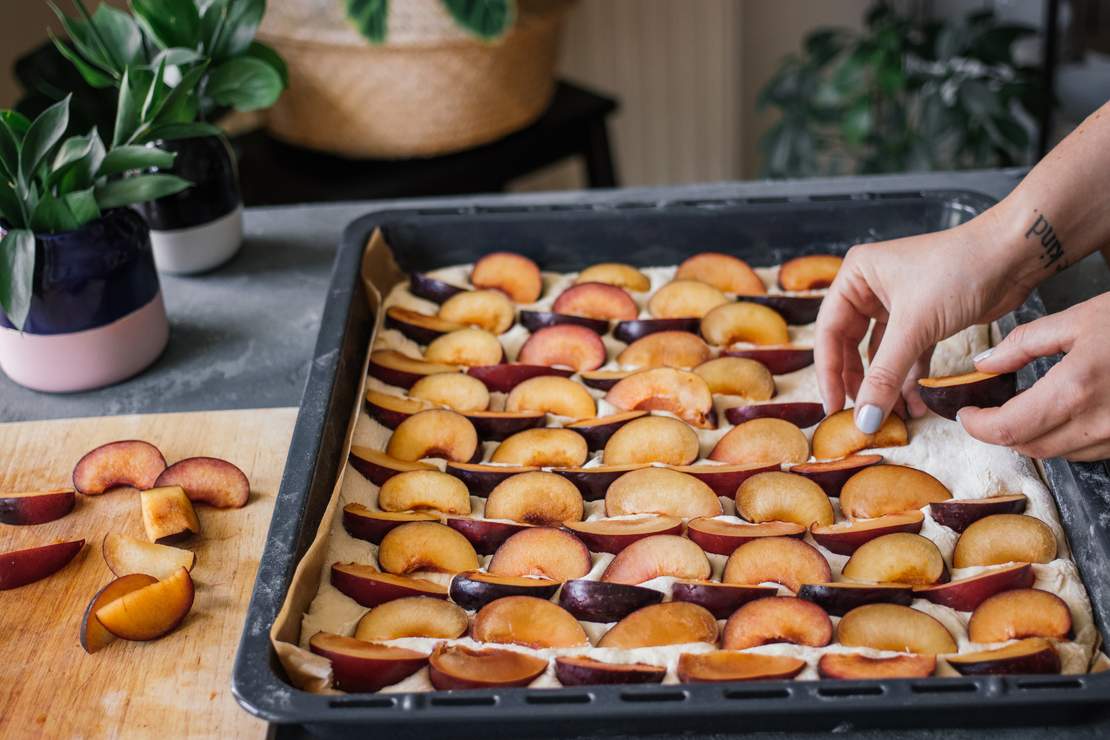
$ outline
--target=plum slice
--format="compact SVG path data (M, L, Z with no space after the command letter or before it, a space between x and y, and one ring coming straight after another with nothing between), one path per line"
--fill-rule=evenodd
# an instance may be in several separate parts
M694 368L694 372L705 379L712 393L737 396L756 401L766 401L773 397L776 391L773 376L767 368L756 360L726 356L708 360Z
M505 519L533 525L557 525L567 521L578 521L583 518L584 510L583 498L577 488L565 478L551 472L535 471L512 476L503 481L489 494L483 516L492 519Z
M808 478L818 484L831 497L838 497L845 482L861 469L883 462L882 455L855 455L846 458L825 462L802 463L791 467L788 471Z
M181 460L166 468L155 481L154 487L181 486L191 501L205 503L218 508L240 508L246 505L250 494L250 485L246 475L241 469L228 461L212 457L198 456Z
M1016 373L999 374L976 371L959 375L942 377L924 378L918 380L919 392L922 400L932 411L950 420L955 420L959 410L966 406L985 408L1001 406L1016 394Z
M878 680L896 678L925 678L933 675L936 670L936 658L932 655L903 655L876 658L856 653L829 653L821 657L818 663L818 673L822 678L850 680Z
M492 574L499 576L536 576L560 582L583 577L590 571L592 564L589 551L584 543L569 532L551 527L532 527L511 535L495 552L486 569Z
M581 271L574 282L578 283L599 282L636 292L648 291L651 286L650 279L643 273L631 265L625 263L607 262L592 265Z
M904 421L895 414L890 414L875 434L865 434L856 427L853 415L853 409L844 409L830 415L819 423L813 434L813 455L820 460L828 460L846 457L864 449L903 446L909 444L907 428Z
M729 555L741 545L753 539L769 537L789 537L802 538L806 532L805 527L794 523L771 521L759 524L736 523L714 518L700 517L688 521L687 536L707 552L718 554Z
M482 411L488 408L490 403L490 392L482 381L471 375L459 373L440 373L426 376L417 381L409 390L410 400L415 399L425 403L424 408L409 408L407 416L416 413L431 405L445 406L457 411L464 412ZM402 418L394 424L388 426L395 428ZM368 402L373 391L367 393Z
M73 510L76 502L75 492L71 489L64 490L0 493L0 523L16 525L29 525L46 523L63 517Z
M742 606L728 618L722 636L722 648L740 650L772 643L787 643L815 647L823 647L831 642L833 631L831 620L822 608L814 603L793 597L774 596L750 601Z
M151 543L116 533L105 534L102 544L102 554L106 564L115 575L120 577L130 574L145 574L157 579L169 578L181 566L191 572L197 559L193 552L179 548Z
M996 565L1014 562L1047 563L1055 559L1057 552L1057 543L1054 533L1043 521L1031 516L1020 514L995 514L978 520L969 526L961 535L955 546L952 558L954 568Z
M98 591L90 601L83 615L79 633L79 641L86 653L91 654L100 650L118 638L102 625L96 617L96 612L105 605L127 594L155 583L157 579L149 575L137 573L120 576Z
M424 358L426 362L452 366L485 366L505 361L505 352L496 336L486 330L478 328L462 328L443 335L432 341L425 350Z
M790 337L787 323L776 311L763 305L742 301L722 305L712 310L703 317L700 326L701 334L709 344L721 347L743 342L758 345L789 345Z
M510 436L500 443L490 458L490 462L521 466L544 467L576 467L582 465L588 457L587 445L582 436L571 430L559 428L534 428Z
M639 310L631 296L623 289L609 284L597 282L578 283L567 289L556 299L552 306L553 312L596 319L621 321L635 319Z
M443 599L447 597L447 591L443 586L428 580L379 572L372 566L355 563L334 563L331 568L330 581L335 588L361 605L372 608L396 599L418 596L422 597Z
M1028 638L997 649L960 654L948 657L947 661L950 666L962 675L1057 674L1062 670L1059 655L1051 642L1043 638Z
M411 462L430 457L442 458L455 462L468 462L473 460L480 451L477 433L472 423L464 415L445 409L429 409L415 414L403 421L394 431L388 442L386 454L394 459Z
M410 275L409 291L416 296L437 303L441 303L457 293L465 292L466 289L432 277L424 273L415 272Z
M384 571L397 575L407 575L417 571L429 571L451 573L477 569L479 565L478 556L470 542L462 535L453 529L437 522L419 521L403 524L389 531L382 539L378 553L379 564Z
M518 522L508 522L453 516L448 516L445 520L446 524L460 533L470 541L479 555L486 555L494 553L500 545L512 535L532 525Z
M643 663L609 663L582 656L557 656L555 660L556 677L563 686L661 683L666 674L666 667Z
M451 690L527 686L547 669L548 660L513 650L491 649L477 650L460 645L440 643L429 658L429 675L432 685L439 690Z
M619 341L630 344L649 335L659 332L684 332L697 334L699 326L699 319L695 318L651 318L647 319L635 319L618 322L613 330L613 337Z
M509 393L505 403L506 410L512 412L521 412L525 411L547 413L581 420L595 417L597 412L594 399L582 385L567 378L555 376L539 376L524 381L516 385Z
M742 300L765 306L779 313L789 325L807 325L816 321L823 298L819 296L760 295L749 295L741 295Z
M660 463L672 465L687 465L694 462L698 457L700 445L696 432L684 421L670 417L651 415L632 420L618 428L607 441L604 448L603 461L605 465L619 465Z
M780 469L780 465L776 463L756 463L754 464L700 464L677 466L672 466L673 470L691 475L709 486L719 496L733 498L739 486L746 480L754 475L765 472L776 471Z
M492 365L471 367L466 370L468 374L482 381L491 392L508 393L517 385L531 378L548 375L567 377L573 374L572 370L565 368L557 368L546 366L515 363L500 363Z
M607 391L613 387L619 381L631 375L637 371L625 370L599 370L597 371L587 371L580 374L581 382L589 387Z
M851 518L867 519L920 509L932 503L951 499L951 493L940 481L923 471L906 466L890 464L878 464L864 468L852 476L842 487L839 499L842 513Z
M640 409L667 411L697 428L715 428L715 423L712 391L701 377L691 372L672 368L653 368L635 373L620 380L610 388L605 398L610 403L620 409L627 411Z
M567 522L564 526L576 535L591 551L617 554L636 541L655 535L664 534L676 535L681 533L682 521L678 517L668 516L646 516L636 518L602 519L578 522Z
M718 636L718 624L712 614L705 609L693 603L672 601L643 607L631 613L615 624L597 643L597 647L629 649L701 642L715 644Z
M125 594L98 608L94 615L102 626L118 638L136 641L146 641L156 639L176 629L184 620L191 609L194 599L194 586L188 571L182 567L169 577Z
M391 477L401 472L412 470L432 470L436 469L433 465L421 462L400 460L392 457L381 451L366 447L356 445L352 445L348 457L349 464L363 476L376 485L381 485Z
M517 360L527 364L568 367L576 372L596 370L606 362L607 358L606 350L599 334L590 328L572 324L559 324L538 329L525 342L518 353Z
M755 586L728 584L709 581L697 581L687 580L675 582L672 587L672 601L688 602L696 604L706 609L718 619L726 619L742 606L750 601L775 596L779 588L772 586Z
M863 647L875 649L926 655L957 653L957 643L944 625L929 614L906 606L884 603L873 603L857 607L845 614L837 625L836 638L842 645L849 647Z
M458 574L452 579L450 587L450 598L465 609L476 610L480 609L490 602L509 596L530 596L542 599L550 599L559 588L560 583L551 579L526 576L512 576L496 575L480 571L471 571Z
M494 252L485 255L474 264L469 278L474 287L500 290L517 303L533 303L541 296L543 285L542 278L539 268L534 261L522 255L511 252Z
M1029 588L1034 584L1035 576L1031 565L1027 563L1021 563L941 584L914 588L914 596L960 611L972 611L989 597L1007 590Z
M511 300L503 293L497 290L475 290L458 293L445 300L441 305L438 314L439 318L462 325L478 327L494 334L501 334L507 331L513 326L515 319L515 309Z
M655 319L700 319L716 307L726 304L730 301L721 291L703 282L692 280L675 280L658 289L648 302L648 311Z
M722 514L722 505L714 491L707 485L693 476L670 469L658 467L646 467L624 474L610 486L605 497L606 515L611 517L640 514L654 514L686 519L697 517L712 517Z
M1027 497L1023 494L1012 494L979 499L950 499L929 504L930 517L937 523L959 532L963 532L973 523L984 517L996 514L1021 514L1026 509Z
M420 344L427 345L440 336L465 327L461 325L443 319L438 316L425 314L398 306L392 306L387 309L385 317L385 327L399 331L405 336Z
M911 586L903 584L862 584L841 582L808 583L801 586L797 594L799 598L816 603L832 616L842 616L859 606L875 603L885 603L909 606L914 598L914 592Z
M475 617L472 629L472 638L481 642L514 644L535 648L562 648L589 645L589 640L583 628L575 618L563 608L546 599L520 595L503 597L490 602L481 608Z
M1039 589L1025 588L1004 591L989 597L976 607L968 622L968 639L976 643L996 643L1032 637L1042 637L1060 640L1066 639L1070 635L1072 627L1072 617L1069 607L1059 596Z
M310 651L330 660L335 688L349 692L373 692L401 681L415 673L428 663L428 655L404 648L375 644L349 637L323 632L318 632L310 638Z
M530 332L534 333L544 328L568 324L587 328L600 335L608 333L610 321L544 311L521 310L519 314L519 323Z
M402 524L417 521L436 521L439 517L434 513L425 511L417 512L388 512L377 510L372 510L361 504L352 502L344 506L342 522L345 530L353 537L378 544L389 531Z
M446 466L446 472L461 480L468 488L473 496L486 497L499 483L511 476L535 470L535 467L519 466L493 465L449 462Z
M72 560L83 548L85 539L80 539L7 552L0 554L0 590L8 590L29 584L47 577L60 570Z
M761 418L745 422L735 427L718 440L708 459L733 464L754 464L799 463L806 461L809 456L809 441L799 428L787 421L773 418Z
M628 472L643 467L639 464L627 464L625 465L601 465L586 467L566 467L553 469L554 472L566 478L576 485L582 494L584 500L590 501L604 498L609 486L616 480Z
M827 525L811 525L810 534L817 543L832 552L842 555L851 555L862 545L881 536L898 532L919 533L923 525L924 515L919 511L914 510L901 513L889 514L871 519L856 520Z
M906 532L898 532L880 536L865 542L856 549L841 571L844 579L873 583L895 583L911 585L929 585L948 580L947 566L937 545L927 538L917 534Z
M822 254L803 256L791 259L781 265L778 274L778 283L783 290L794 291L804 291L825 288L831 285L844 259L836 255Z
M406 471L392 477L381 486L378 497L378 506L385 512L403 512L417 510L432 510L450 514L469 514L471 510L469 491L459 479L437 470Z
M812 546L800 540L787 537L767 537L749 541L738 547L729 557L722 576L722 582L746 585L758 585L764 583L779 583L796 594L804 583L822 583L830 581L832 576L828 561Z
M693 280L702 282L712 286L723 293L758 295L766 292L763 281L746 262L733 255L719 252L701 252L685 259L678 267L675 274L675 280Z
M823 407L820 403L808 402L785 402L783 403L764 403L742 406L737 406L726 409L725 416L729 423L737 425L753 419L764 418L774 418L784 420L802 429L812 426L820 422L824 417ZM719 358L723 359L741 359L739 358Z
M805 527L812 525L832 525L836 518L830 500L819 486L806 478L794 474L774 471L757 474L744 481L736 492L737 514L753 523L775 522L789 522Z
M502 441L522 431L542 427L546 421L545 413L537 411L469 411L464 413L467 419L472 423L479 438L483 441Z
M182 540L194 535L200 534L200 524L190 501L180 486L159 487L140 492L140 503L143 526L150 541L160 544Z
M354 638L368 641L381 641L414 637L453 639L460 638L468 629L468 618L466 612L454 603L438 598L422 596L409 596L388 601L370 610L358 621Z
M606 623L618 621L637 609L662 602L663 593L653 589L630 585L580 579L567 581L563 586L559 598L559 604L574 617L585 621Z
M621 550L611 562L602 575L601 580L607 582L634 585L662 576L671 576L682 579L704 580L709 578L711 571L710 563L704 552L692 541L676 535L660 534L639 539Z
M625 424L633 420L647 415L648 411L634 410L601 417L587 418L566 424L566 428L572 429L583 436L591 450L603 449L612 435Z
M368 374L386 384L408 389L423 377L438 373L459 372L460 368L453 365L425 361L424 359L411 357L395 350L373 350L369 359Z
M115 487L128 486L141 490L152 488L158 477L166 467L165 457L153 444L139 440L123 440L99 446L84 455L75 465L72 476L75 490L85 495L101 494Z
M433 404L421 399L397 396L372 390L366 392L365 400L367 411L372 418L389 429L394 429L402 422L414 414L433 407ZM456 373L427 376L427 378L445 377Z
M684 653L680 656L677 669L679 679L684 682L730 682L734 681L790 679L799 674L806 666L806 662L800 658L725 650L717 650L707 653Z
M788 374L805 368L813 364L814 360L813 348L789 346L777 347L757 347L735 346L726 348L721 351L721 356L728 356L752 359L761 363L774 375Z
M617 357L617 363L624 368L641 369L660 367L669 367L687 369L693 368L706 362L713 356L709 347L698 335L684 331L659 331L640 338L632 342ZM586 368L592 370L597 368Z

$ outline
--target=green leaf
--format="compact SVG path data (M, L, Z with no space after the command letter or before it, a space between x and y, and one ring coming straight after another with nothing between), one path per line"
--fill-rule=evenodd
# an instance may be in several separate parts
M252 43L265 11L265 0L219 0L220 11L224 16L218 38L214 39L214 44L207 49L213 59L220 61L238 56L246 52Z
M205 93L219 104L230 106L240 111L249 111L268 107L274 103L281 94L282 84L280 76L276 70L264 62L251 57L238 57L221 64L212 71L207 82Z
M79 225L83 225L100 217L101 213L96 201L94 189L90 187L86 189L69 193L63 199Z
M973 117L980 119L987 118L994 114L1002 113L1001 105L998 98L991 90L987 84L979 80L967 79L959 87L959 99L961 103Z
M8 223L17 228L26 226L24 220L20 200L15 191L14 182L7 180L0 180L0 217L3 217Z
M93 147L93 141L91 136L75 136L64 140L58 149L46 178L47 189L51 188L63 179L70 170L80 165L82 160L89 155Z
M165 60L163 59L153 68L153 75L139 114L140 121L145 122L153 118L154 112L162 106L167 89L165 78Z
M24 229L14 229L7 232L0 241L0 306L16 329L22 330L29 312L33 287L34 266L36 249L34 236L31 231Z
M824 66L842 51L847 40L847 33L839 29L819 29L805 38L804 47L816 66Z
M167 67L181 66L194 63L205 59L204 55L199 52L192 49L182 48L170 48L159 51L150 64L153 67L157 67L159 63L164 62Z
M141 116L142 106L153 83L153 73L138 67L129 67L125 70L121 83L112 142L113 147L130 141L142 123Z
M64 134L68 125L70 96L68 94L64 99L46 109L31 125L22 142L19 165L19 178L24 185L30 182L39 166L49 157L52 151Z
M246 51L246 55L260 60L272 67L278 72L282 82L283 88L288 87L288 69L286 63L278 53L270 47L258 41L253 41Z
M377 44L383 43L386 38L388 13L388 0L346 0L347 17L364 37L372 43Z
M74 51L50 31L49 37L55 47L62 56L71 62L88 84L94 88L101 89L111 87L115 84L115 78L108 72L103 71L85 60L80 54Z
M841 133L849 144L857 145L862 143L871 132L873 120L870 102L867 98L863 98L846 111L841 123Z
M988 63L999 64L1010 64L1013 59L1012 46L1019 39L1033 35L1037 32L1029 26L1015 24L1011 25L1001 25L986 29L970 42L970 55Z
M22 142L32 122L27 117L15 110L2 110L0 113L0 122L6 125L13 134L18 142Z
M18 176L19 166L19 139L6 122L0 119L0 176L6 179L14 181Z
M146 202L179 192L191 186L190 182L179 177L165 174L146 174L112 181L96 187L95 194L98 207L103 211L113 208Z
M38 202L31 216L31 229L36 233L54 233L73 230L80 225L64 200L57 199L49 192L45 192Z
M140 170L150 168L168 168L172 166L176 155L153 147L141 146L119 146L108 152L97 172L98 176L109 176L126 172L132 170Z
M90 148L87 155L75 161L61 176L57 185L57 192L62 193L69 193L84 190L92 187L96 178L96 173L106 153L103 143L96 128L93 128L86 137L90 143Z
M163 49L176 47L195 48L200 40L200 17L194 0L131 0L130 4L132 12L145 33Z
M142 42L142 35L139 27L129 14L102 2L92 16L92 24L99 37L108 47L115 60L122 65L145 63L146 57Z
M490 40L500 37L509 29L515 20L516 5L512 0L441 0L445 6L460 26L483 39Z
M144 120L152 126L176 123L188 123L195 120L197 112L197 98L195 94L196 88L207 72L207 62L189 70L163 100L162 104L151 117ZM145 139L150 140L148 135Z
M48 3L80 55L102 69L108 70L118 77L122 73L123 68L103 45L97 35L97 31L88 21L70 18L64 13L52 2ZM87 15L87 11L79 3L75 3L82 12Z
M207 136L215 136L222 135L223 131L217 126L202 122L191 122L187 123L177 123L155 126L146 138L150 141L166 141Z

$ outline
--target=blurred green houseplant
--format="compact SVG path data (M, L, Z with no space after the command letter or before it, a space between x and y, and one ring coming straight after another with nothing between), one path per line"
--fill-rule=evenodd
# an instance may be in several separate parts
M68 96L31 121L14 111L0 111L0 214L4 232L0 242L0 306L15 327L22 328L30 307L35 259L35 235L75 230L100 218L108 210L159 198L183 190L191 183L171 174L138 174L134 172L171 166L175 155L151 146L137 145L117 131L111 146L106 147L95 128L86 135L68 136L70 100Z
M960 20L922 22L901 14L882 1L868 12L863 30L819 29L806 37L802 54L789 56L759 95L759 107L777 109L782 117L761 139L765 177L794 177L1009 166L1029 161L1030 131L1019 119L1031 120L1031 111L1038 111L1042 101L1035 68L1020 66L1014 59L1013 42L1035 32L1027 26L999 24L990 12L973 13Z
M459 26L482 39L493 40L503 35L512 25L516 16L516 0L441 0L442 4ZM389 0L345 0L348 18L365 38L373 43L382 43L386 41Z
M75 66L87 83L96 88L119 87L122 95L152 92L151 104L144 98L139 111L141 122L151 124L145 132L145 140L213 134L211 126L187 126L197 120L212 120L217 111L227 108L245 111L267 108L276 101L287 83L286 67L278 54L253 38L265 11L265 0L130 0L130 14L102 3L92 14L81 0L72 0L78 16L70 18L51 2L51 6L68 35L68 43L52 36L55 48ZM177 107L163 112L164 120L157 123L146 118L159 93L166 94L185 86L186 94L178 96ZM175 126L167 131L157 131L158 123ZM127 85L138 81L142 87L129 91Z

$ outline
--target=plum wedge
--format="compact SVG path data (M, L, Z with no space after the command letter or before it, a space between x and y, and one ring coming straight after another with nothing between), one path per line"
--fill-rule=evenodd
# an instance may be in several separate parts
M922 400L932 411L950 420L955 420L958 411L965 406L984 408L1001 406L1016 394L1016 373L997 374L977 371L960 375L942 377L924 378L918 380L919 392Z
M59 519L72 511L76 502L75 492L71 489L64 490L0 493L0 523L16 525L29 525L40 524Z
M128 486L141 490L153 487L158 477L166 467L165 457L153 444L139 440L124 440L99 446L84 455L75 466L72 477L75 490L85 495L101 494L115 487Z
M83 548L85 540L81 539L7 552L0 554L0 590L7 590L17 588L45 578L60 570L72 560Z
M250 485L247 477L240 468L229 462L218 458L201 456L184 459L169 466L160 474L154 483L154 487L181 486L191 501L206 503L217 508L240 508L246 505L250 494Z

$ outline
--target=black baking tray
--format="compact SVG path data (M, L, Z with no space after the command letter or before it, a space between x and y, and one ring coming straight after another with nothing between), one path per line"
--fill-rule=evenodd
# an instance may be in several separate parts
M616 190L590 201L391 210L368 214L348 225L338 254L319 337L233 674L233 691L244 709L267 721L302 725L315 735L352 736L375 730L398 736L514 736L586 733L731 732L763 729L832 730L836 728L970 726L1091 722L1110 712L1110 673L1069 676L977 677L874 681L770 681L749 683L493 690L391 694L316 695L295 689L287 682L268 635L285 596L296 565L314 538L341 465L345 435L373 325L359 273L363 250L373 229L381 227L403 271L422 270L472 261L485 252L501 249L522 252L550 271L576 270L598 261L617 260L639 265L672 264L704 249L731 252L759 267L809 252L845 252L851 245L948 228L968 220L992 205L1008 188L996 178L981 190L907 190L903 180L881 181L864 191L851 183L763 185L735 197L674 200L629 197ZM1049 460L1044 467L1102 636L1110 635L1110 584L1103 574L1110 559L1110 478L1104 465ZM999 323L1003 334L1046 313L1037 293ZM1057 361L1046 357L1020 371L1019 386L1028 387Z

